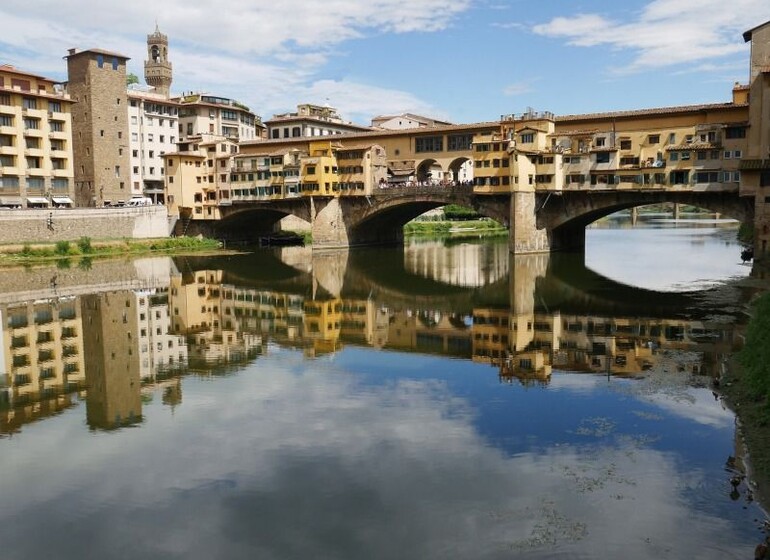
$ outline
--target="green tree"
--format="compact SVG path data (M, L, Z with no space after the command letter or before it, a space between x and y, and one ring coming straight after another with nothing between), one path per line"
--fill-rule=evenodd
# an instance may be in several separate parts
M137 75L133 73L128 73L126 81L128 86L129 85L133 84L137 84L139 83L139 79Z

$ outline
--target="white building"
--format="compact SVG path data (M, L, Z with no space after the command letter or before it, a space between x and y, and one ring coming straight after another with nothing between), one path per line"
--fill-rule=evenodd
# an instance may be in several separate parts
M293 112L274 115L272 119L266 121L268 139L308 137L326 136L371 131L369 127L357 125L351 122L344 121L334 107L303 104L297 106L297 112Z
M164 168L161 156L166 153L176 151L176 144L178 137L178 103L146 87L135 85L129 86L128 95L130 170L130 196L148 196L156 202L163 202L164 182Z
M260 117L251 112L248 107L236 101L226 98L200 93L191 93L171 100L177 102L179 107L178 137L180 141L203 135L211 135L222 136L236 142L259 139L263 137L264 126Z

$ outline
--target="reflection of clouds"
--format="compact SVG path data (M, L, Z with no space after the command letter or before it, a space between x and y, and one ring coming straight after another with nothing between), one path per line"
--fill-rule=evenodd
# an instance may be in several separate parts
M740 247L733 233L728 242L720 229L662 229L658 230L642 229L610 229L604 230L589 228L586 232L586 246L585 263L587 267L608 278L626 285L661 291L690 291L712 287L721 281L747 276L751 270L740 263ZM694 239L703 243L694 244ZM646 242L641 242L642 235Z
M566 445L544 452L507 456L478 437L467 402L453 397L442 382L405 381L365 388L327 362L300 362L295 352L278 352L255 363L242 374L214 382L185 379L185 403L173 412L155 405L148 410L146 426L113 434L68 433L68 440L45 437L42 448L32 428L14 442L13 453L0 454L0 492L13 509L4 508L0 532L6 558L41 557L53 541L62 557L206 558L470 558L553 557L554 546L565 555L592 558L686 558L696 549L700 558L725 558L718 546L728 542L730 550L745 558L749 553L723 520L688 508L681 493L699 482L697 473L678 474L672 456L646 448L608 448L589 451ZM42 456L57 457L55 469L30 469Z

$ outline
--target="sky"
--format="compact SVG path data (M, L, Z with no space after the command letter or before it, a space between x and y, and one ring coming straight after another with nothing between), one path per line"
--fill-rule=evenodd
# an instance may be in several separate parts
M366 125L376 115L410 112L459 123L487 121L528 110L551 111L558 115L729 101L734 82L747 83L749 48L741 33L770 20L770 0L584 0L580 1L468 0L231 0L227 3L193 0L67 0L1 0L0 62L62 81L66 80L65 56L69 48L103 48L129 56L128 70L143 79L143 61L147 58L146 36L157 27L169 37L169 57L174 69L173 93L199 91L240 100L266 120L276 113L295 110L298 103L328 104L339 109L343 119Z

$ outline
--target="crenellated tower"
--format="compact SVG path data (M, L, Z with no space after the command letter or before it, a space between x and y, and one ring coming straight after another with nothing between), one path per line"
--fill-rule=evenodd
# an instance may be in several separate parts
M145 74L145 80L147 84L155 88L157 92L169 97L172 80L172 65L168 59L168 37L159 31L157 24L154 32L147 36L148 59L144 62Z

